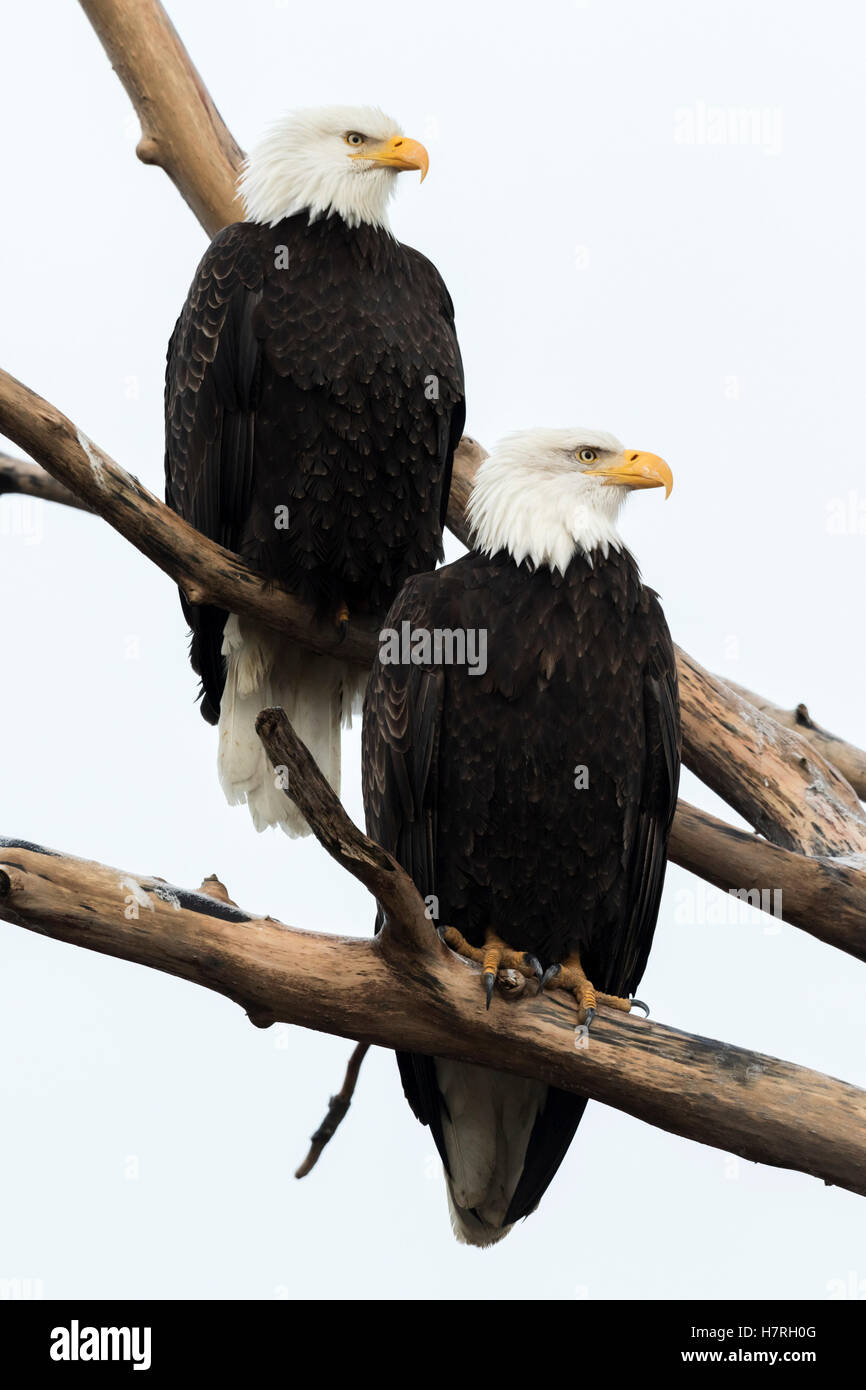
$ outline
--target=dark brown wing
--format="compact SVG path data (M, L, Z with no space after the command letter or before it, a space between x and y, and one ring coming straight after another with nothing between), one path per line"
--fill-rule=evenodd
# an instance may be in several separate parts
M681 752L681 736L676 658L668 627L655 594L646 589L649 642L643 682L643 706L645 730L645 753L640 797L631 826L626 832L627 880L625 899L628 906L619 935L609 942L607 991L626 996L633 994L644 971L652 943L666 871L668 838L677 802Z
M438 745L445 686L444 671L411 664L384 664L375 662L366 693L362 743L362 784L368 834L398 859L424 898L437 898L436 859ZM430 1127L442 1159L447 1164L434 1062L429 1056L396 1053L405 1094L417 1119ZM385 621L396 630L406 620L415 628L429 625L429 596L436 577L424 575L408 580ZM381 913L377 913L376 930L381 929Z
M165 390L166 446L166 503L195 528L229 550L236 552L252 489L256 422L256 401L262 347L253 330L253 314L261 296L262 273L256 230L243 223L221 230L202 259L168 347ZM202 712L210 722L217 722L225 674L220 653L225 612L208 606L191 606L181 597L183 611L192 630L191 662L202 681Z

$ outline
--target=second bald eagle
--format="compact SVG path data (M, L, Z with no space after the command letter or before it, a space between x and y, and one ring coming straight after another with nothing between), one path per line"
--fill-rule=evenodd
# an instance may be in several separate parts
M241 185L249 220L222 229L200 264L169 345L166 379L166 493L168 503L193 526L316 607L320 616L342 626L351 612L382 612L411 574L431 570L439 558L453 457L465 419L462 369L450 296L432 262L392 237L386 211L399 171L427 169L427 152L377 109L336 107L301 112L277 124L247 162ZM340 781L340 726L358 702L360 675L344 661L306 651L246 618L182 601L192 632L191 661L202 681L202 715L219 726L219 774L229 802L247 802L258 830L277 823L290 834L305 834L306 825L275 780L255 733L254 718L265 705L282 705L336 791Z
M368 830L408 870L450 947L480 963L489 1006L498 972L509 969L574 993L577 1023L588 1029L598 1003L627 1011L647 961L658 912L678 783L680 732L675 653L661 608L618 534L616 516L631 489L672 486L671 470L657 456L626 449L608 433L575 429L528 431L505 440L479 468L469 505L474 550L456 563L407 583L386 618L388 631L407 631L404 654L383 644L371 675L364 718L363 771ZM399 1052L400 1073L408 1101L432 1134L444 1164L455 1235L468 1244L490 1245L535 1208L568 1149L586 1104L583 1098L525 1078L454 1060ZM412 634L460 634L485 660L473 666L461 662L459 645L441 660L413 643Z

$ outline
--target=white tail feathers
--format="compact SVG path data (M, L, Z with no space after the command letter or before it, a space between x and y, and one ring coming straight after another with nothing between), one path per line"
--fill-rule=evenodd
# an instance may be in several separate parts
M298 647L262 625L230 615L225 625L222 651L226 661L226 681L220 707L218 768L220 781L229 805L247 803L257 831L277 825L293 838L310 833L308 825L284 792L286 774L271 767L255 729L255 721L262 708L280 706L338 796L340 789L340 752L341 724L351 725L352 713L359 711L366 679L360 668Z
M486 1247L502 1239L512 1228L504 1220L523 1170L529 1141L537 1115L544 1110L548 1087L543 1083L469 1064L436 1059L436 1079L447 1108L441 1117L450 1174L445 1175L453 1232L460 1243Z

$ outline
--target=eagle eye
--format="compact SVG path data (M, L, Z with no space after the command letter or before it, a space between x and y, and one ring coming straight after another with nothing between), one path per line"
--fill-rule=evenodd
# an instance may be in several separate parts
M348 132L344 137L347 144L353 147L357 147L365 143L365 137L361 134L357 132Z
M584 447L579 450L577 455L579 460L584 463L591 463L596 461L598 457L598 453L595 449L588 447Z

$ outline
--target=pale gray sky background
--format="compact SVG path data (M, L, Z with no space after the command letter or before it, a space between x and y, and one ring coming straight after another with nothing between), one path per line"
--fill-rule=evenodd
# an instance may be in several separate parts
M294 105L357 101L381 104L431 151L429 181L401 180L394 230L435 259L453 293L466 365L470 431L486 443L519 426L595 425L669 459L677 482L671 500L636 495L623 526L681 644L705 664L789 706L804 698L822 723L864 745L862 600L866 539L863 427L863 13L852 3L611 0L411 4L384 10L336 1L172 0L168 9L235 137L248 148L271 118ZM344 1071L348 1043L299 1029L255 1030L234 1004L178 981L0 925L0 1279L40 1279L45 1296L819 1297L866 1290L864 1203L807 1177L743 1163L593 1103L542 1209L501 1245L482 1253L453 1243L435 1146L405 1106L391 1055L370 1056L349 1119L313 1177L297 1184L291 1174ZM176 591L156 569L95 518L5 498L0 505L2 832L190 886L216 870L242 905L312 929L367 934L374 905L314 844L255 834L246 812L225 806L216 780L214 732L199 718ZM1 364L51 400L154 491L162 490L162 383L165 346L206 239L166 176L136 161L137 122L99 44L74 0L48 0L3 13L0 125L3 131ZM732 913L725 896L672 868L642 994L662 1021L866 1083L865 967L760 914ZM719 113L758 112L752 139L719 145ZM361 818L357 737L346 750L345 803ZM684 794L712 810L716 800L687 776Z

